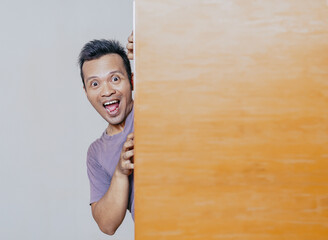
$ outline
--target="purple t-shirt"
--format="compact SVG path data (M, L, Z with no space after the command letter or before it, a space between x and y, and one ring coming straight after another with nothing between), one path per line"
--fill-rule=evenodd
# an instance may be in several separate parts
M114 173L117 163L118 163L123 145L125 142L128 134L134 131L134 110L132 110L127 117L125 124L124 130L121 132L112 136L107 135L105 131L100 138L93 142L90 146L88 150L87 157L87 171L90 183L90 204L99 201L107 191L110 185L112 177ZM130 186L129 187L129 194L128 209L131 213L134 220L134 187L133 172L129 177Z

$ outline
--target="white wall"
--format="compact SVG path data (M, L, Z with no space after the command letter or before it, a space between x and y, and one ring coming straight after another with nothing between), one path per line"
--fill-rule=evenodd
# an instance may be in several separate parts
M86 173L86 152L90 143L101 135L107 125L91 106L84 95L77 65L77 57L82 46L90 40L98 38L114 38L126 45L128 36L133 28L132 0L29 0L2 0L0 4L0 72L1 76L0 97L0 187L1 191L0 204L0 239L8 240L15 239L33 240L112 239L128 240L133 238L134 231L133 222L129 213L115 236L111 237L101 233L91 215L89 200L89 184Z

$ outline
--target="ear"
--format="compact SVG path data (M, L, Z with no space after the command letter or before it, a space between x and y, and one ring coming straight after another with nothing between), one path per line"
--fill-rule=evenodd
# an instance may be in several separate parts
M134 88L134 73L131 73L131 85L132 87L131 89L133 92Z
M83 86L83 89L86 95L87 95L87 92L85 86Z

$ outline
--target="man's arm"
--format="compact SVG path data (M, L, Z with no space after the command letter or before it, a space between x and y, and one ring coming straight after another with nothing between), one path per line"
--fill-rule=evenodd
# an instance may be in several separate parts
M98 201L91 204L92 214L100 229L103 232L110 235L113 235L122 222L125 216L128 204L129 194L129 181L128 177L132 172L134 168L133 160L134 152L134 134L130 133L127 137L127 139L123 146L119 161L117 165L108 190L102 198Z

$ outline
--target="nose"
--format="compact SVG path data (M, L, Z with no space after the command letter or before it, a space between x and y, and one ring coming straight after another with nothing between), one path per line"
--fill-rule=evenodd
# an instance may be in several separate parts
M108 97L115 93L115 90L111 84L107 82L105 82L102 87L101 90L101 96L104 97Z

